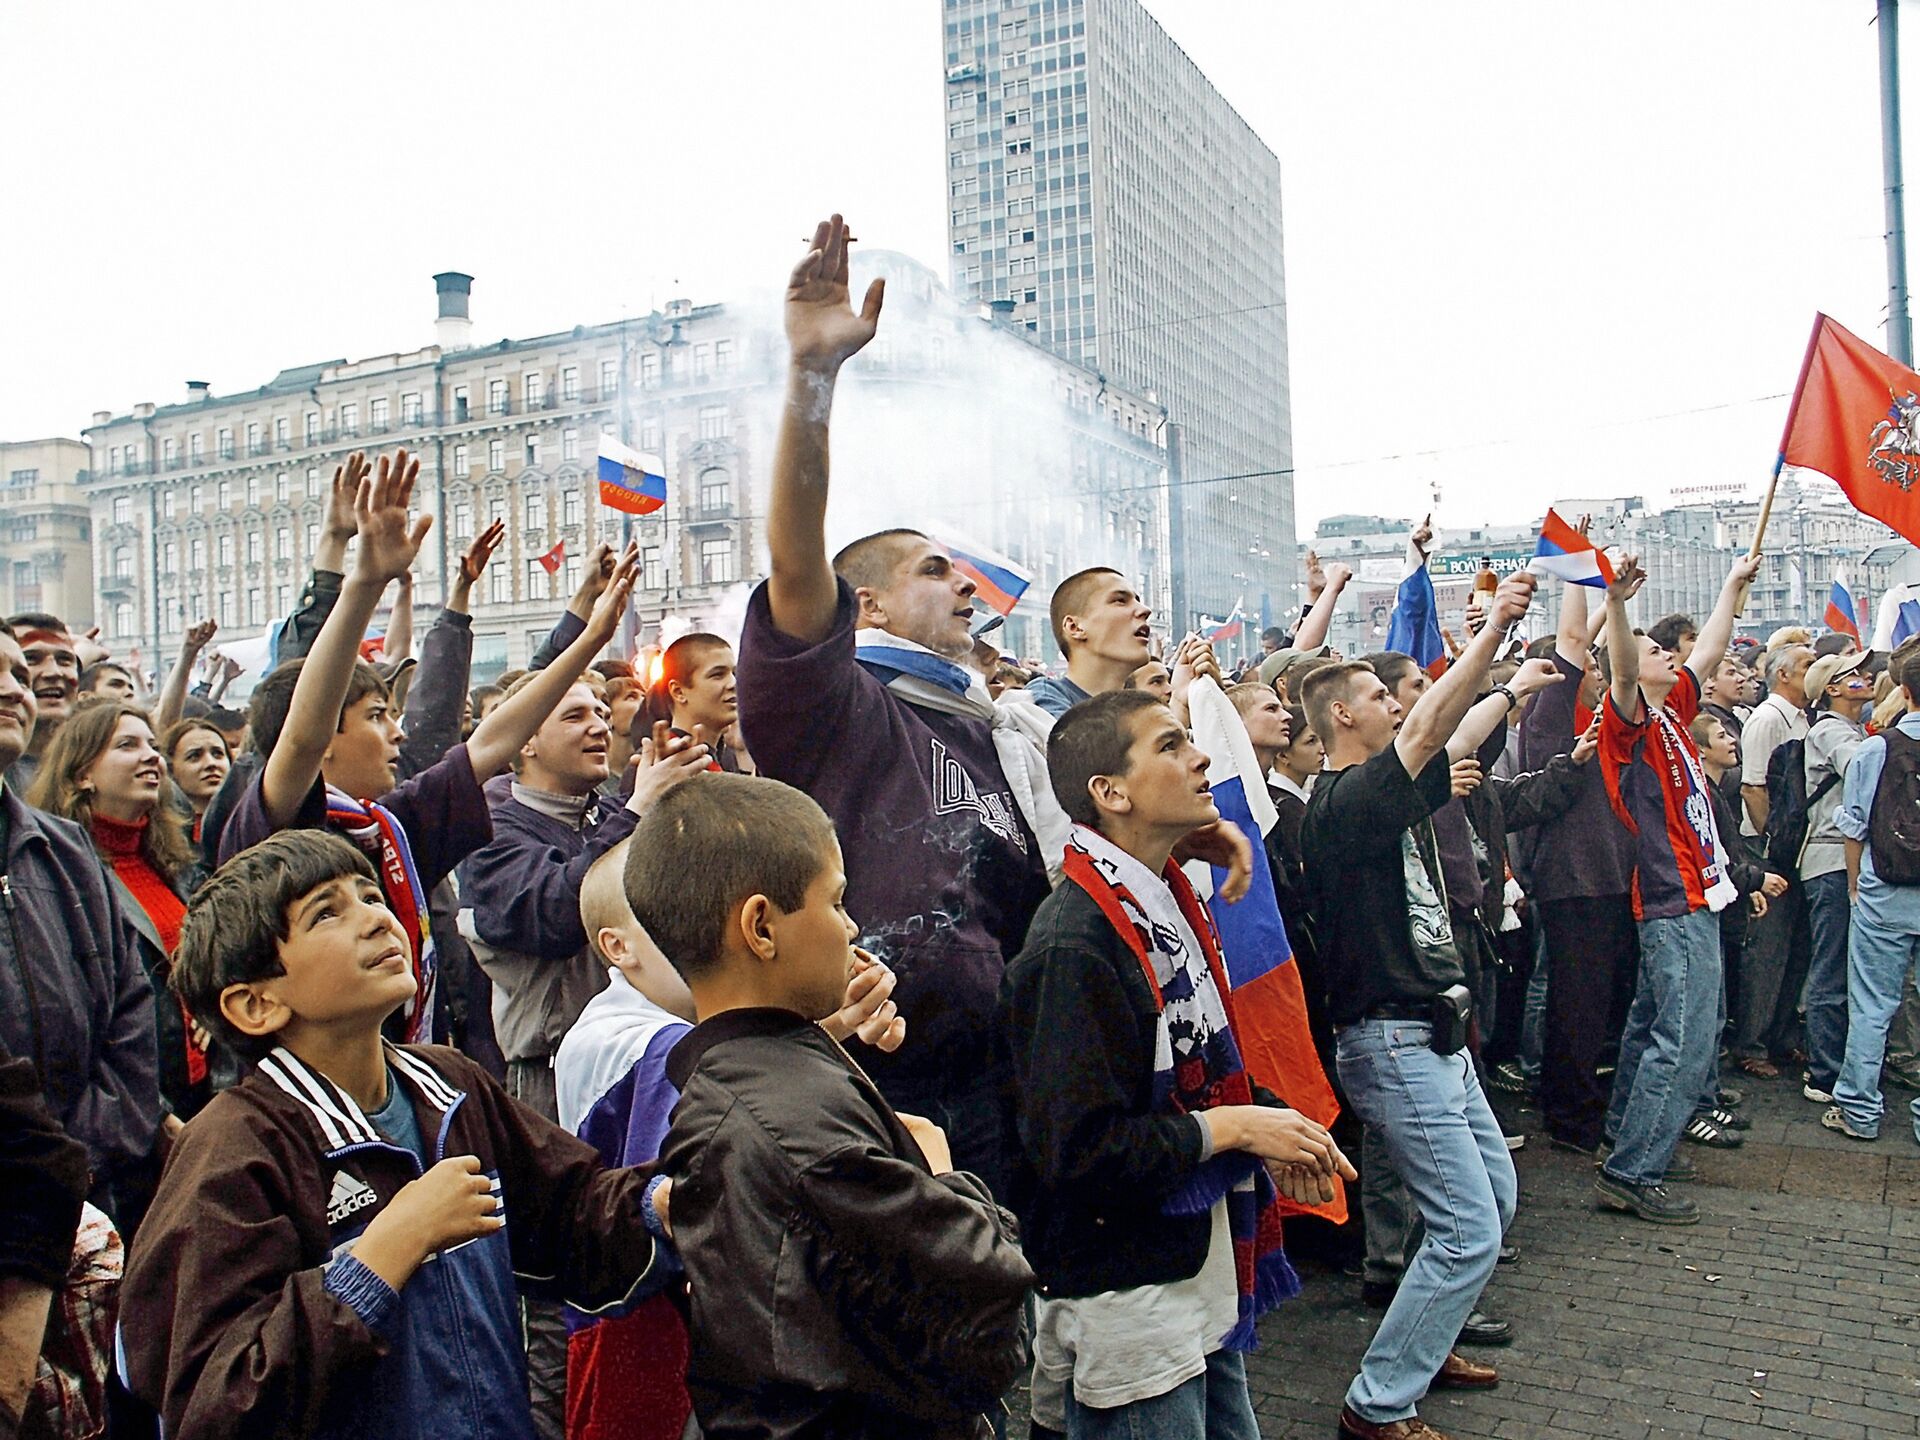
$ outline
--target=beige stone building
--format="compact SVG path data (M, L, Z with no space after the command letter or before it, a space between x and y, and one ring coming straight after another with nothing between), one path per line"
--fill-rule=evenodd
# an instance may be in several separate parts
M0 444L0 556L0 615L43 610L60 616L78 630L94 625L99 608L96 604L89 504L84 487L90 462L89 448L78 440L58 438Z
M579 581L583 558L598 539L638 541L644 566L635 598L644 642L665 623L736 628L749 583L764 573L764 493L783 388L785 347L774 297L722 306L675 301L648 315L524 339L472 344L467 275L439 275L436 344L353 361L333 360L285 370L256 390L219 395L192 381L181 403L94 415L88 482L107 644L171 656L189 622L212 616L229 639L258 635L291 608L310 567L332 470L351 452L405 446L422 457L417 504L437 517L416 575L417 625L429 624L448 571L478 529L501 517L508 532L473 600L476 680L525 662ZM1025 653L1044 646L1044 601L1053 581L1095 559L1134 571L1162 611L1168 588L1163 409L1047 352L1023 332L956 302L924 266L878 251L863 258L862 273L887 273L891 289L882 335L849 371L837 413L833 522L839 539L886 524L909 524L975 539L1039 571L1039 583L1008 636ZM633 520L598 505L596 463L603 432L665 462L670 497L663 512ZM565 560L551 577L538 559L563 542Z

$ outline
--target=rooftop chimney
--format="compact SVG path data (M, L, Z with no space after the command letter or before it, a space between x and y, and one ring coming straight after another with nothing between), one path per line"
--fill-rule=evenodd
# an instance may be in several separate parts
M210 397L210 382L189 379L186 383L186 403L191 404L205 403Z
M438 304L436 327L436 340L443 352L463 350L471 347L471 321L469 315L469 303L473 277L464 273L448 271L434 275Z
M989 318L996 324L1010 324L1014 317L1016 302L1011 299L992 299L988 303Z

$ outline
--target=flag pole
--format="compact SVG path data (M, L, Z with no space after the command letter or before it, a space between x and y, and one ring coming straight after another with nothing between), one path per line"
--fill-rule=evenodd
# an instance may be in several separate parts
M1775 462L1757 522L1748 558L1757 557L1761 552L1794 424L1826 318L1822 313L1816 312L1816 316L1796 381ZM1735 606L1735 616L1744 615L1750 585L1743 588Z

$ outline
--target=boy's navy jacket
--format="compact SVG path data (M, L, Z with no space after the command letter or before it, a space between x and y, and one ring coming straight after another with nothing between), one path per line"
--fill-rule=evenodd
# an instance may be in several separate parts
M217 1096L180 1136L133 1249L120 1295L122 1370L131 1390L160 1411L168 1437L235 1436L486 1437L533 1437L518 1299L519 1290L593 1310L636 1300L662 1273L642 1214L647 1170L607 1170L591 1147L512 1099L474 1063L448 1048L387 1047L388 1063L410 1099L432 1163L448 1156L475 1155L501 1198L504 1230L431 1256L395 1295L347 1253L399 1190L423 1173L416 1155L382 1138L351 1098L283 1048L272 1052L242 1084Z
M917 1143L868 1078L819 1026L788 1010L754 1008L721 1012L686 1034L668 1055L668 1079L682 1090L659 1166L674 1178L671 1205L674 1240L692 1286L690 1392L706 1440L841 1440L972 1435L1024 1366L1024 1307L1033 1274L1018 1247L1012 1218L998 1207L982 1181L961 1171L932 1176Z

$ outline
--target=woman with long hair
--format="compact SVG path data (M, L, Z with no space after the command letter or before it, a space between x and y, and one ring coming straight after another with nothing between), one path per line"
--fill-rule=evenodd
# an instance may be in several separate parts
M230 1057L209 1055L209 1035L194 1023L168 988L172 953L179 938L196 861L183 822L172 804L165 765L145 712L129 703L104 701L77 708L58 733L26 798L40 810L76 822L86 829L106 865L127 918L137 933L143 964L155 989L161 1089L173 1113L184 1122L203 1106L231 1066Z
M180 720L168 727L160 739L159 748L175 785L191 810L190 839L195 845L199 843L201 823L213 797L231 769L231 758L225 737L208 718L195 717Z

